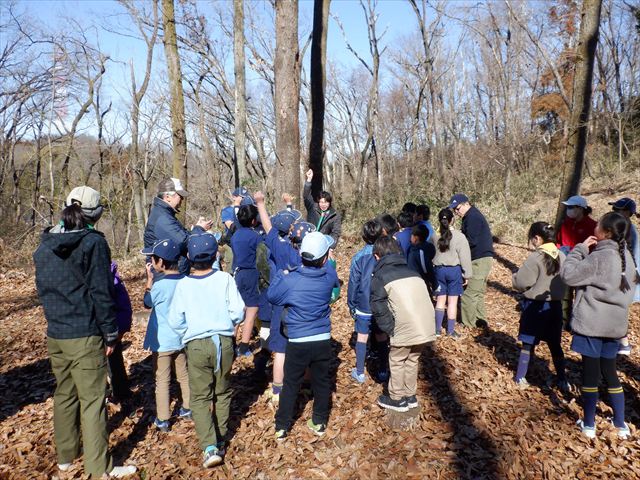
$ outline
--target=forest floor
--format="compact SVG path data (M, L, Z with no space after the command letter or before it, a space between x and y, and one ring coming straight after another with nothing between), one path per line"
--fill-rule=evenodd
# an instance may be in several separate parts
M155 412L151 356L141 348L145 330L145 314L139 314L126 343L125 357L135 393L133 414L127 415L111 407L109 420L110 442L115 461L138 465L140 478L153 479L177 478L293 479L480 478L492 479L513 478L640 478L640 309L636 304L631 311L630 339L634 347L631 357L617 357L626 399L626 410L633 437L625 441L618 440L608 420L612 413L606 401L598 403L597 440L584 439L574 424L582 412L577 391L564 394L555 387L549 353L545 345L538 348L528 376L531 386L521 391L512 380L518 356L516 300L511 290L510 269L522 262L528 251L515 245L497 245L498 257L490 277L487 303L489 326L488 330L462 330L459 341L442 336L422 354L419 381L420 413L409 430L393 430L388 417L375 403L383 387L369 380L363 385L354 384L349 375L356 358L348 343L354 326L346 306L346 290L332 311L336 382L330 421L325 437L314 437L305 426L312 402L301 402L302 412L286 442L279 444L273 439L273 409L265 395L269 382L255 373L251 364L239 362L234 366L231 427L232 436L224 465L205 471L192 422L176 420L170 433L159 433L151 424ZM76 461L71 471L62 475L56 468L52 415L54 382L48 361L45 340L46 325L30 272L5 269L0 278L0 479L82 478L81 461ZM121 266L136 310L140 310L144 282L141 265ZM563 334L570 382L580 385L579 355L569 351L570 335ZM349 259L356 249L345 240L339 259L339 275L347 284Z

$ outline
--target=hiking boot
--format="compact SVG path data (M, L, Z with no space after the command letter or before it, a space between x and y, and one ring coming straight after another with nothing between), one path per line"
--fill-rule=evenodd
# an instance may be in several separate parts
M418 407L419 406L417 398L415 395L411 395L413 396L404 397L405 400L409 409L413 409Z
M307 423L308 428L316 435L319 436L323 436L325 433L326 429L326 425L324 424L315 424L312 419L309 419Z
M568 381L563 379L564 380L558 380L557 382L557 386L559 390L566 393L570 393L572 390L572 386Z
M216 445L209 445L205 450L203 456L203 467L206 468L212 467L218 465L222 463L223 459Z
M580 429L583 434L588 438L593 440L596 436L596 430L595 426L591 427L585 425L583 420L579 419L576 423Z
M156 428L161 431L167 433L170 429L170 425L168 420L160 420L156 417L153 423Z
M359 375L356 368L353 368L351 372L351 377L355 380L360 384L363 384L365 381L365 375L364 373L360 374Z
M275 434L275 438L276 440L281 442L285 440L288 435L287 431L283 429L279 430L276 430Z
M393 410L399 412L408 412L409 408L405 397L399 400L393 400L390 396L384 395L380 395L377 400L377 404L383 408Z

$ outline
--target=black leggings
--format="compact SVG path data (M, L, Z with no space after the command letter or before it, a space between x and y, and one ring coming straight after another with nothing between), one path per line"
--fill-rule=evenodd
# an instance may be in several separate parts
M600 357L591 357L583 355L582 383L584 387L598 387L600 380L600 376L604 377L605 382L609 389L618 388L621 386L617 375L616 364L616 358L608 359Z

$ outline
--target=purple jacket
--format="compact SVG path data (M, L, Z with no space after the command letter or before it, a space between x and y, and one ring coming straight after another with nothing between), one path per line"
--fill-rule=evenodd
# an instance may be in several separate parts
M123 281L122 280L117 271L118 266L116 262L112 261L110 266L111 272L114 278L114 284L115 294L114 299L116 307L116 321L118 328L118 333L121 335L131 330L132 318L132 307L129 295Z

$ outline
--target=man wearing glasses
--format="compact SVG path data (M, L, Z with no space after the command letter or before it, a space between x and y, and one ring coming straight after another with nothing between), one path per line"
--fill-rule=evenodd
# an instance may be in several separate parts
M491 270L494 255L492 234L488 223L484 216L476 207L471 205L467 196L463 194L456 194L451 199L448 208L452 209L457 216L462 219L461 231L467 238L471 250L472 268L472 276L467 285L461 300L461 309L462 323L468 327L487 327L485 304L484 298L486 290L487 279Z

